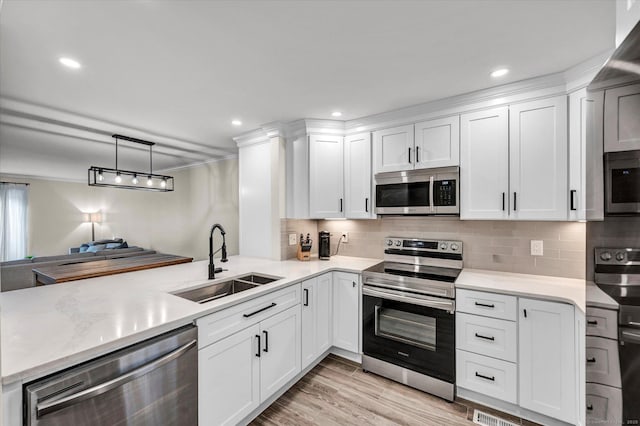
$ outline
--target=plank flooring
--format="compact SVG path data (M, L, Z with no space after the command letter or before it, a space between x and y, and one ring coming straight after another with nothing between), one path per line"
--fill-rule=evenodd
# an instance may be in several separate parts
M370 373L364 373L360 365L330 354L251 423L252 426L271 425L374 425L378 426L405 425L470 426L474 408L473 404L464 404L458 401L450 403L431 395ZM504 415L503 417L519 425L528 423L521 423L520 419Z

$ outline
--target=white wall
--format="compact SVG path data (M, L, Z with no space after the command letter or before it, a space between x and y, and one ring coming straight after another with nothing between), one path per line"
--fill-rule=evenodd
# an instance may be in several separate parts
M95 225L96 239L118 237L126 239L129 244L151 249L161 252L193 257L198 260L208 257L208 237L211 224L218 222L226 228L229 254L238 254L238 159L229 159L167 173L175 177L175 191L166 193L109 188L90 187L85 183L80 183L3 176L3 180L30 183L29 197L29 254L36 256L63 254L70 248L91 240L91 224L83 222L84 212L102 211L103 223Z

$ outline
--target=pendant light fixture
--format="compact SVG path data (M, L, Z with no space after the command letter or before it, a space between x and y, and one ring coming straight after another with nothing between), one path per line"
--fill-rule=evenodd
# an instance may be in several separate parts
M174 178L171 176L153 174L152 163L152 147L156 143L121 135L115 134L111 136L116 139L115 152L115 168L92 166L88 169L88 186L96 186L120 188L142 190L164 192L169 192L174 190ZM149 148L149 171L136 171L120 170L118 167L118 140L123 140L148 146Z

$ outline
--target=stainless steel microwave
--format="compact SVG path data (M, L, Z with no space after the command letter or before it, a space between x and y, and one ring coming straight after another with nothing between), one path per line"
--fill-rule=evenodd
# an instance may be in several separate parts
M634 150L632 151L610 152L605 154L605 185L606 209L605 211L607 215L640 215L640 150Z
M376 201L375 213L381 215L459 215L459 167L454 167L439 168L394 172L379 173L375 175L376 187L375 193Z

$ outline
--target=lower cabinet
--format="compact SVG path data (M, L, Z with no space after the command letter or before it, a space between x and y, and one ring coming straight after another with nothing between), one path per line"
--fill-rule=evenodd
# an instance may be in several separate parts
M332 346L332 273L328 273L318 277L307 280L302 283L302 334L301 338L302 348L302 369L306 368L323 353Z
M199 355L199 425L232 425L238 423L301 371L301 316L300 305L296 305L200 350Z
M360 292L359 285L359 275L354 273L334 272L333 275L333 346L355 353L359 353L359 345L360 339L359 332L360 328L359 313Z

